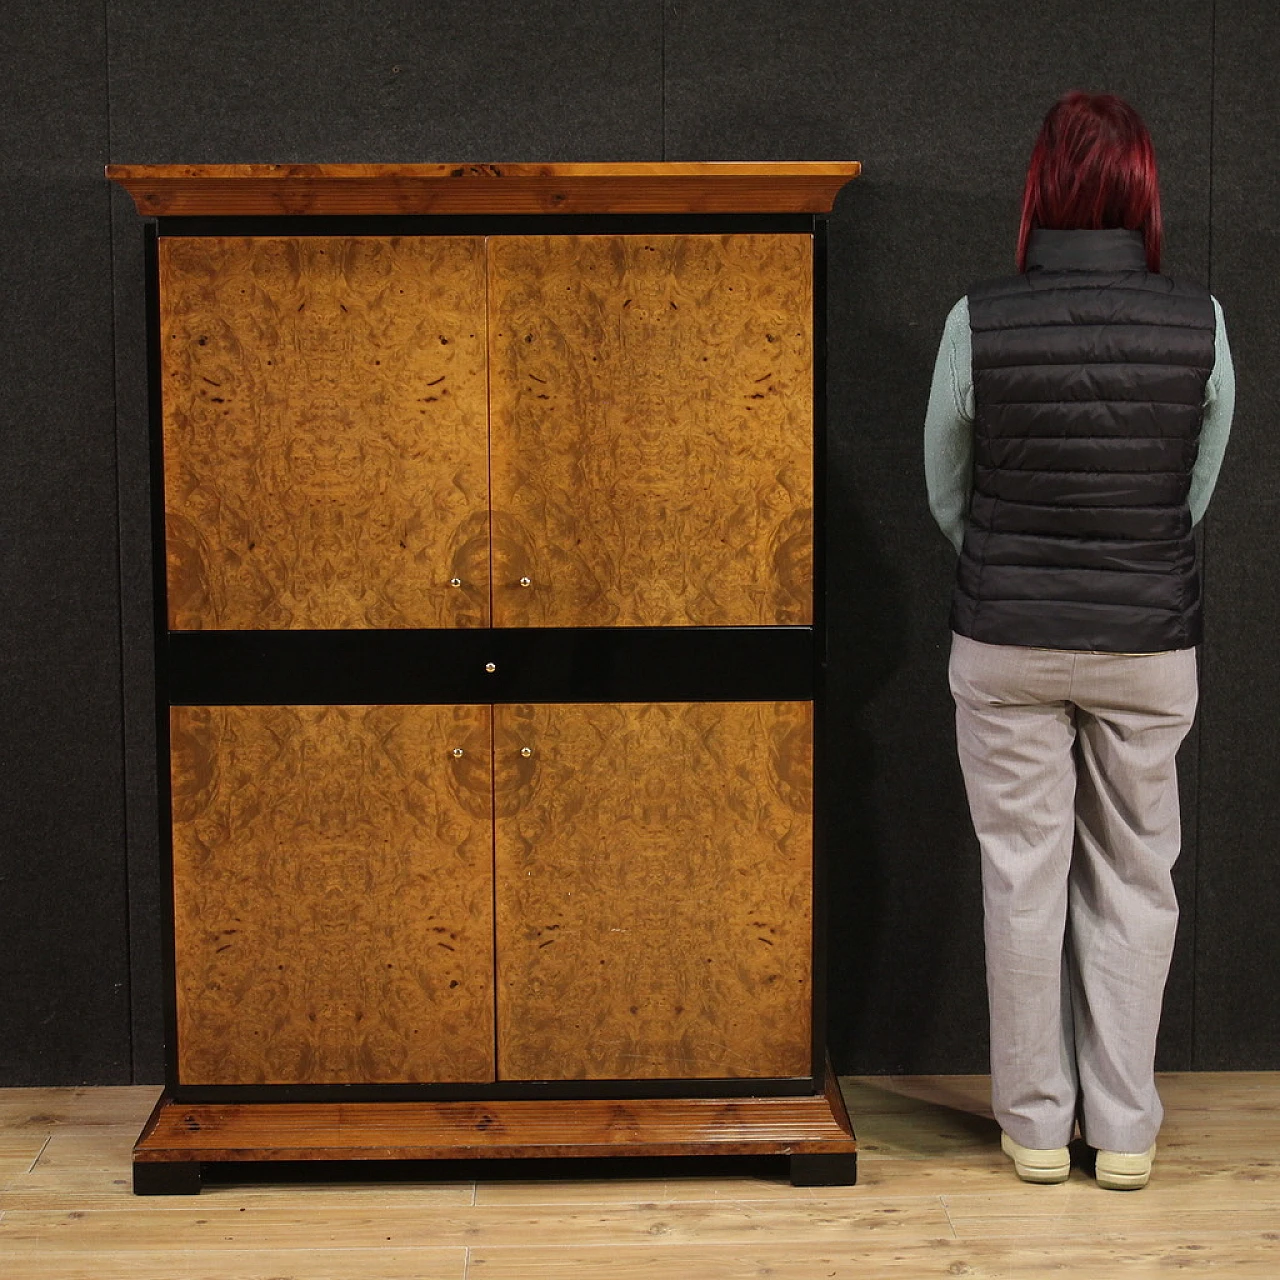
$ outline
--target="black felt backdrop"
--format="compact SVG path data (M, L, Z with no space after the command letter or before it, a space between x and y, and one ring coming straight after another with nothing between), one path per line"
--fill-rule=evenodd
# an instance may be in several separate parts
M259 7L224 0L58 0L9 15L0 84L0 273L11 319L0 353L0 709L0 969L6 994L0 1084L157 1082L161 1077L159 883L156 851L141 227L128 199L101 179L104 162L861 159L866 173L841 196L830 226L829 546L833 661L827 754L832 780L829 1004L831 1048L840 1072L969 1072L986 1068L978 864L953 751L945 669L951 552L927 516L919 434L937 336L947 309L973 278L1010 269L1020 179L1041 113L1064 88L1110 89L1131 98L1150 122L1161 159L1169 270L1206 279L1225 305L1239 376L1239 416L1204 538L1208 608L1201 717L1181 760L1186 847L1177 872L1184 912L1162 1034L1161 1065L1169 1069L1280 1068L1280 874L1280 680L1274 659L1280 592L1269 536L1276 524L1280 180L1268 158L1280 105L1272 64L1280 43L1280 11L1268 0L999 3L719 0L443 4L433 0L287 0Z

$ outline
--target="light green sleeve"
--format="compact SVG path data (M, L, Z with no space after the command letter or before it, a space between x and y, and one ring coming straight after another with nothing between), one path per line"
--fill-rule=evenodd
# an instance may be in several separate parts
M1193 524L1198 523L1204 514L1215 487L1228 441L1235 405L1235 376L1221 305L1213 298L1216 320L1215 345L1215 364L1207 385L1204 411L1197 460L1192 472L1189 499L1189 506Z
M960 299L947 317L934 369L924 427L924 455L926 484L930 509L941 530L958 551L962 545L972 488L974 401L972 374L972 350L967 298Z

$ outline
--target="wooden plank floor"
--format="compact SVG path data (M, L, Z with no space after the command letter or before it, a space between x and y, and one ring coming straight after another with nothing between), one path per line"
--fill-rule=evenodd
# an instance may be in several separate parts
M531 1176L527 1166L414 1167L409 1180L275 1181L290 1170L268 1168L207 1184L201 1197L134 1197L130 1190L129 1150L159 1091L151 1088L0 1090L0 1275L7 1280L625 1280L873 1280L877 1277L1097 1278L1157 1276L1280 1277L1280 1072L1162 1076L1167 1115L1152 1183L1136 1194L1100 1191L1082 1167L1063 1186L1041 1187L1019 1183L998 1148L984 1077L845 1078L842 1083L860 1140L858 1186L793 1188L779 1162L720 1168L663 1162L596 1165L538 1162L553 1178Z

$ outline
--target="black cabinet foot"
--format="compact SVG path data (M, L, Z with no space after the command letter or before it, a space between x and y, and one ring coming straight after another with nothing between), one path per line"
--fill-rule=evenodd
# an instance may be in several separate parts
M857 1178L857 1153L818 1154L798 1154L790 1156L790 1180L793 1186L855 1185Z
M201 1166L199 1162L134 1162L133 1167L133 1191L135 1195L198 1195L201 1190Z

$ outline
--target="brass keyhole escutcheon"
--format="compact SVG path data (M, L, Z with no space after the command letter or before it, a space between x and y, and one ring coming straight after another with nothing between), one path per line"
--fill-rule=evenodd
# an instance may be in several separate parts
M519 580L519 586L523 588L527 588L531 586L531 579L527 577L521 577Z
M455 748L452 750L452 754L455 759L463 757L465 751L461 748Z
M453 588L460 588L462 585L462 581L459 577L454 577L449 580L449 585Z
M492 662L487 662L484 669L488 673L493 673L497 671L496 663Z
M526 746L521 748L519 753L522 757L527 758L531 757L533 753L532 749Z

